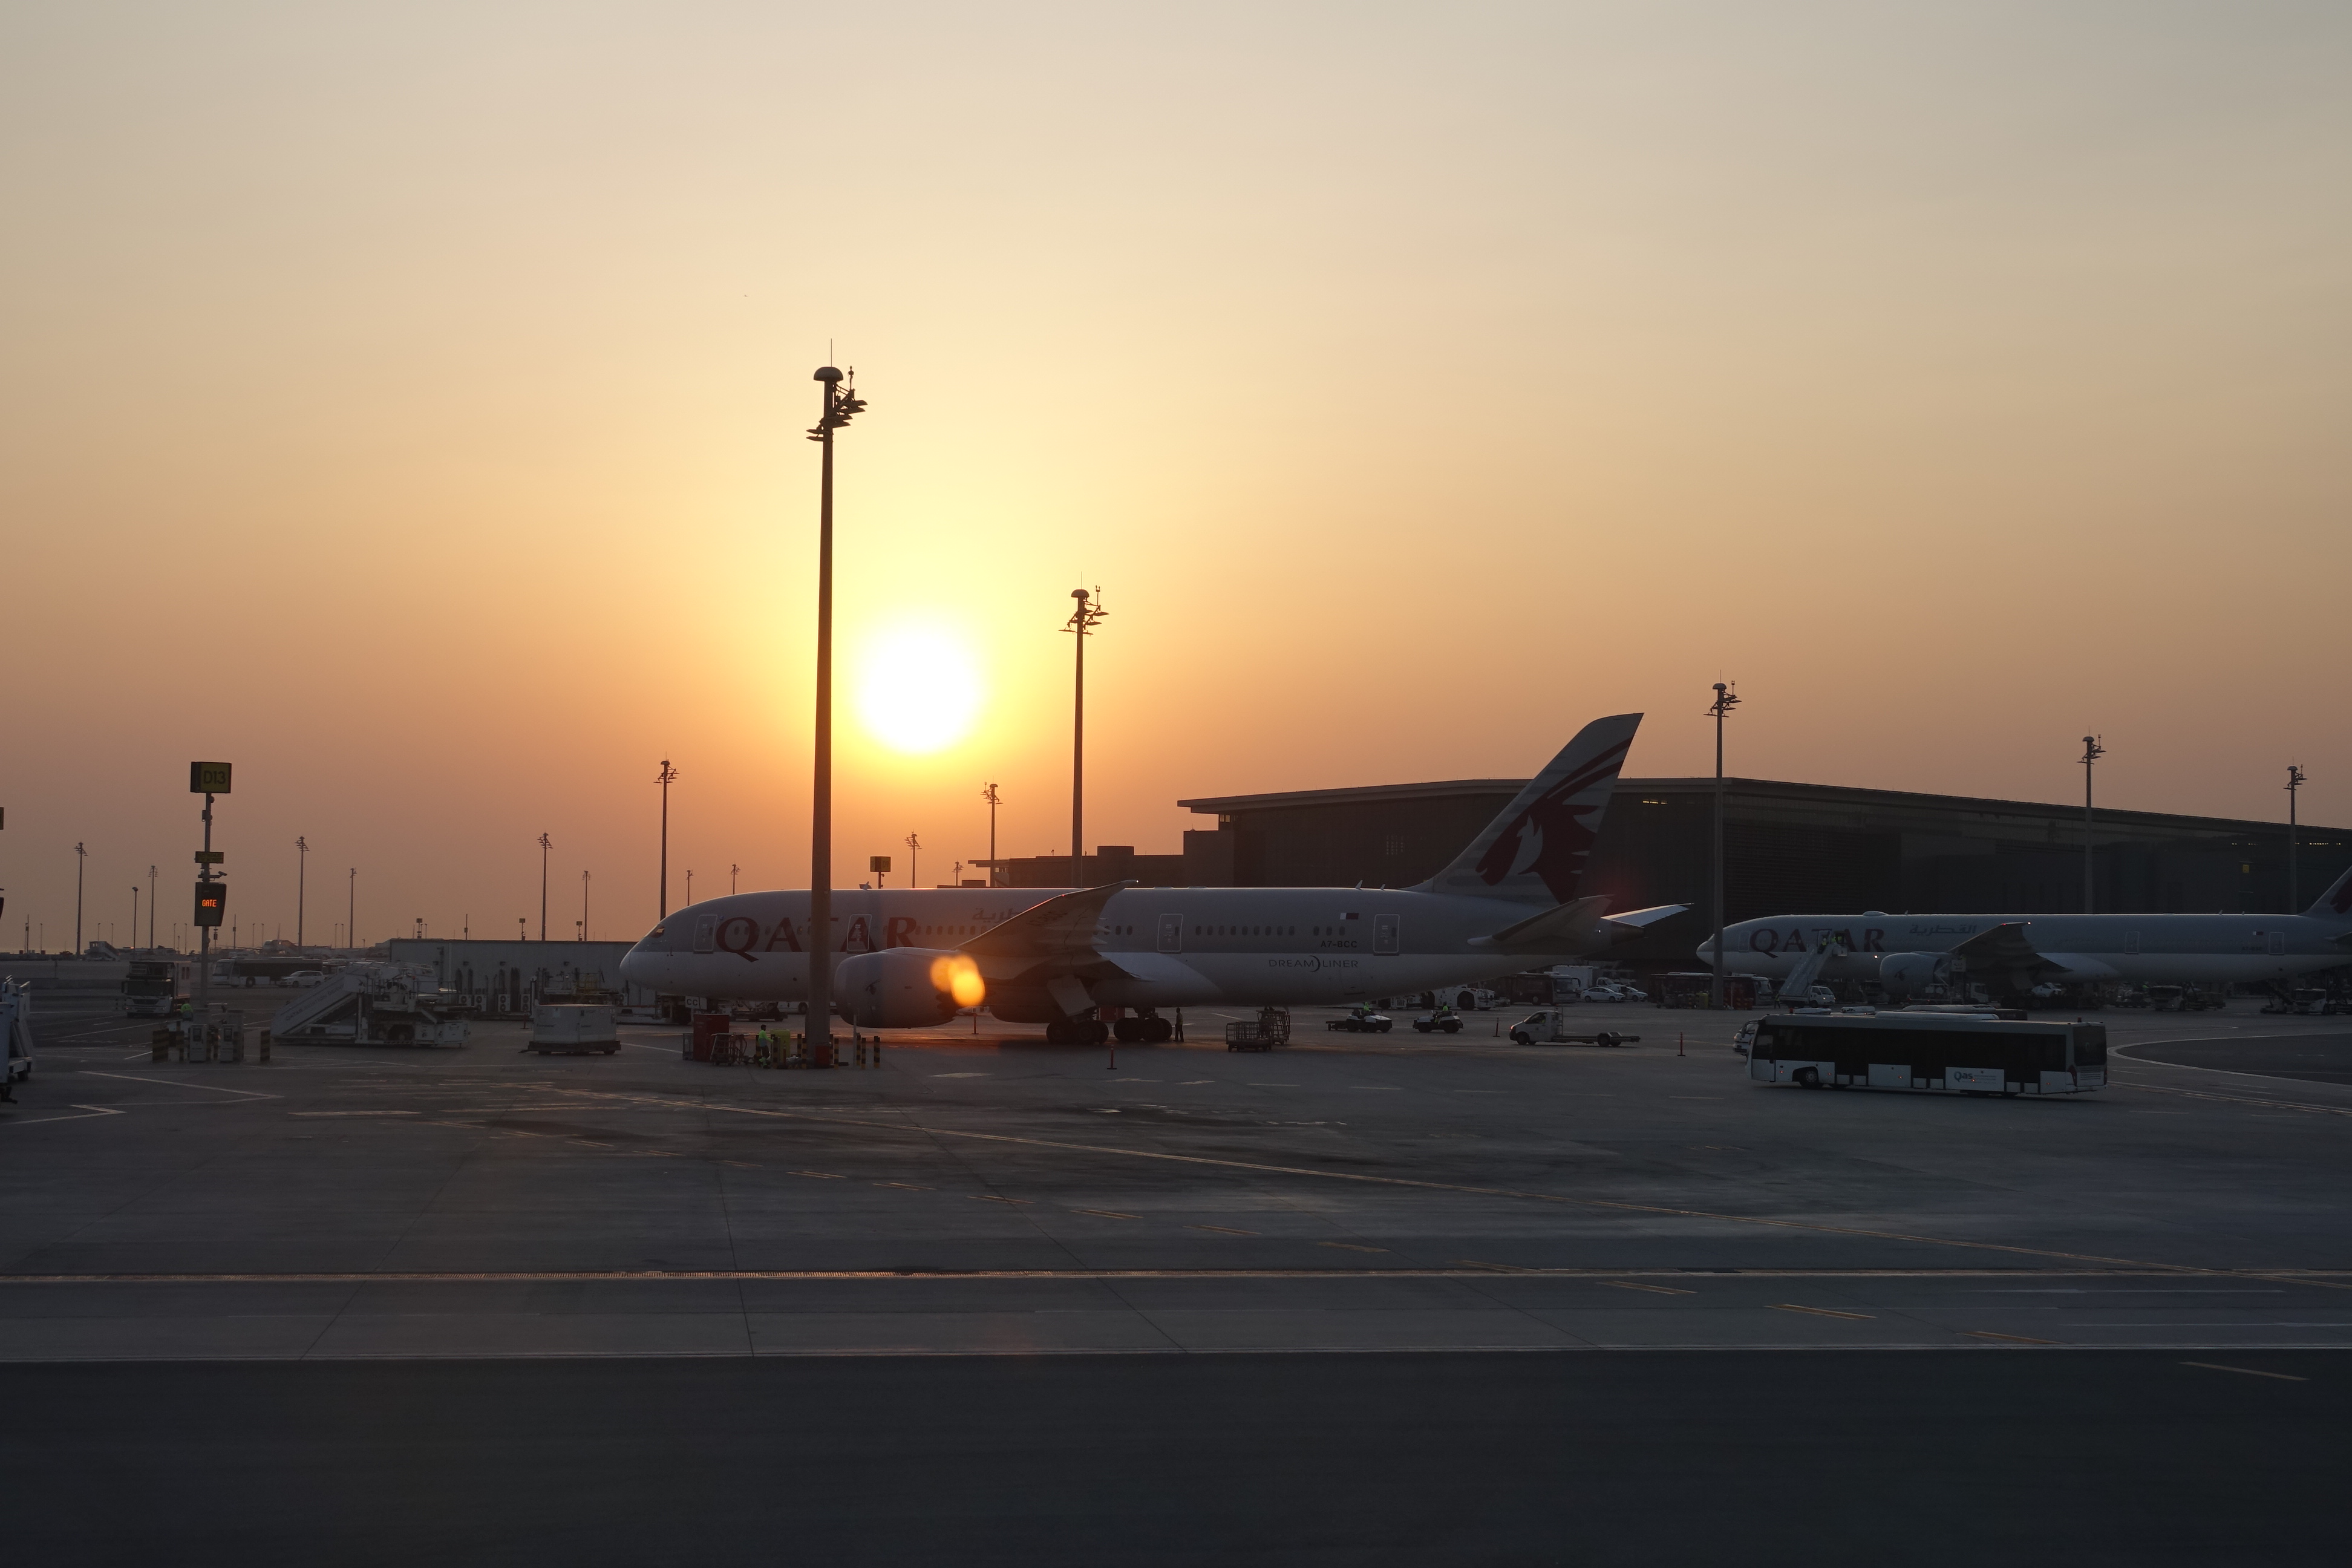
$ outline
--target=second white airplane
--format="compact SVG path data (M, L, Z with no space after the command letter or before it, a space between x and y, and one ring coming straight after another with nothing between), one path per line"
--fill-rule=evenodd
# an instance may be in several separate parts
M1452 864L1426 882L1405 889L1138 888L1127 883L1066 892L1008 889L835 890L828 954L837 1010L862 1028L933 1027L975 1005L1009 1022L1045 1024L1050 1041L1101 1041L1115 1032L1120 1039L1167 1040L1173 1029L1160 1009L1220 1003L1250 1006L1342 1003L1460 984L1587 955L1684 909L1678 904L1607 916L1606 899L1580 891L1606 805L1642 716L1628 713L1589 723ZM706 900L673 913L635 945L621 964L625 980L666 994L785 1003L805 1001L810 964L807 892L771 890Z

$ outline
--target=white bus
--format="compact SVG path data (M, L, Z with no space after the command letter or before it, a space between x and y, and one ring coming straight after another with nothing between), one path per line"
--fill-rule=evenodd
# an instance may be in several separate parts
M1751 1079L1811 1088L1869 1088L1999 1095L2078 1093L2097 1089L2105 1083L2106 1036L2103 1024L2006 1021L1989 1012L1794 1014L1760 1019L1748 1057Z

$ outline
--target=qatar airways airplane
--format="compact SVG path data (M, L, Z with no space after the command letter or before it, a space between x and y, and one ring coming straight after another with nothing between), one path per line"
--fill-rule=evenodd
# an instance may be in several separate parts
M1947 978L1956 967L2003 992L2022 992L2043 983L2090 984L2123 982L2186 984L2282 983L2310 972L2352 963L2352 870L2347 870L2303 914L2192 914L1975 915L1933 914L1786 915L1744 921L1726 928L1727 970L1786 978L1811 955L1827 978L1874 979L1897 997ZM1701 960L1712 963L1712 937L1697 949Z
M1591 845L1642 715L1628 713L1589 723L1442 872L1407 889L1140 888L1129 882L1082 889L836 889L828 942L836 1009L862 1028L933 1027L980 1004L1002 1020L1045 1024L1054 1042L1103 1041L1115 1031L1101 1019L1112 1010L1120 1039L1167 1040L1173 1029L1159 1010L1183 1005L1331 1004L1449 986L1570 959L1611 945L1685 908L1679 904L1607 916L1605 897L1579 895ZM674 912L633 948L620 966L625 981L663 994L786 1003L807 998L809 896L805 891L763 891L709 900Z

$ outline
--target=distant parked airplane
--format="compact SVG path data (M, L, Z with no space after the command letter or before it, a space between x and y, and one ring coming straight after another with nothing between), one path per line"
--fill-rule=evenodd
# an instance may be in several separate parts
M1049 1040L1100 1040L1111 1035L1101 1012L1114 1010L1121 1039L1168 1039L1173 1028L1159 1009L1220 1003L1246 1005L1333 1003L1444 987L1567 961L1631 937L1684 905L1605 915L1606 898L1579 894L1591 847L1642 715L1627 713L1589 723L1453 862L1428 881L1410 889L1142 889L1125 883L1072 891L949 889L835 890L830 947L836 1007L860 1027L931 1027L982 1002L999 1019L1046 1025ZM809 898L805 891L767 891L713 899L672 913L623 959L623 978L662 994L782 1003L806 999Z
M2042 983L2093 984L2120 982L2189 984L2286 982L2301 974L2352 962L2352 871L2347 871L2303 914L1997 915L1919 914L1786 915L1743 921L1726 929L1727 971L1786 978L1806 957L1833 944L1820 972L1828 978L1874 979L1897 997L1948 977L1956 967L2000 992L2021 992ZM1713 938L1698 947L1700 960L1712 965Z

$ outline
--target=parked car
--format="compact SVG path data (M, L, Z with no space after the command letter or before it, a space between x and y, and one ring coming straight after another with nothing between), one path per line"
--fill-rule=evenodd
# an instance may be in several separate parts
M1630 999L1623 990L1614 984L1604 983L1586 988L1580 1000L1590 1003L1622 1004Z
M297 971L286 976L284 984L296 988L309 988L322 984L327 977L323 971Z

